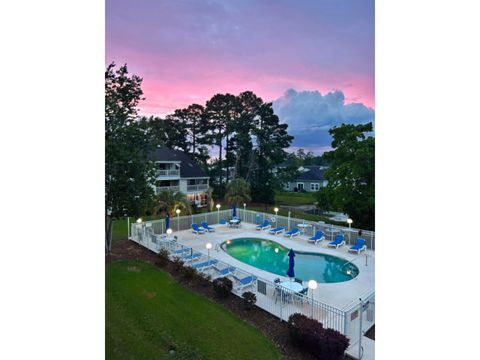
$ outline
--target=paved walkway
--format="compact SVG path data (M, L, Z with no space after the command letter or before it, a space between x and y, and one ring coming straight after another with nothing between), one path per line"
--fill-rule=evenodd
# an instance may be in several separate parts
M362 339L363 356L362 356L361 360L374 360L375 358L375 341L374 341L367 337L363 336ZM356 343L351 345L347 350L346 353L351 357L358 360L359 347L359 343L357 341Z

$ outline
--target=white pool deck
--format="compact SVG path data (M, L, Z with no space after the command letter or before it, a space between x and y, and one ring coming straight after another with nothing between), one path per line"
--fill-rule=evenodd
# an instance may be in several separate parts
M218 247L215 249L216 245L228 240L243 237L253 237L267 239L277 242L286 247L298 251L329 254L346 259L356 265L359 270L359 275L350 281L338 283L319 283L313 295L315 299L339 309L343 309L374 289L375 281L375 251L368 250L359 254L348 252L348 236L346 240L347 244L337 249L327 247L328 241L315 244L307 243L307 237L300 235L290 239L282 235L270 235L267 230L257 231L254 224L243 223L239 229L231 228L225 225L214 225L215 232L197 235L190 230L175 232L179 243L192 248L207 255L206 243L210 242L213 246L210 252L210 257L220 260L256 276L272 281L279 276L244 263L232 257ZM284 280L289 279L285 275ZM355 238L352 238L352 245ZM308 279L301 279L308 282Z

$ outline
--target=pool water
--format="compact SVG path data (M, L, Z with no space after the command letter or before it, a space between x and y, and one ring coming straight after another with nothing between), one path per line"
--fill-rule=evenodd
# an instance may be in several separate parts
M238 260L255 267L281 276L285 276L288 268L289 260L288 253L289 249L273 241L256 238L238 238L223 242L221 246L228 254ZM358 268L352 264L348 264L347 260L334 256L324 254L300 252L294 250L296 255L295 258L295 277L307 281L313 279L321 283L331 283L344 282L355 278L359 272Z

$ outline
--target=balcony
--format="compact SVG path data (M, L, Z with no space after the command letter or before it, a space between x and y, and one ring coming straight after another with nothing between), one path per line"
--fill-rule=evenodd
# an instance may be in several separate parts
M156 176L159 177L179 177L180 175L180 170L157 170L156 172Z
M208 184L199 184L195 185L187 185L187 191L189 192L200 191L204 191L208 190Z
M176 191L180 191L180 187L178 186L157 186L156 189L156 194L157 194L164 190Z

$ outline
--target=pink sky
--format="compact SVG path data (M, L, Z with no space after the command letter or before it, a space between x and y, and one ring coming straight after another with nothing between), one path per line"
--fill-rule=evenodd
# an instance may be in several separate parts
M249 89L267 101L272 101L283 95L287 89L304 90L319 90L322 94L338 89L345 94L345 103L359 102L374 109L374 2L369 0L329 1L275 1L259 0L203 1L107 0L106 53L106 62L128 63L129 71L143 77L143 89L146 99L141 105L141 113L149 115L162 115L194 103L204 104L214 94L227 92L236 94Z

